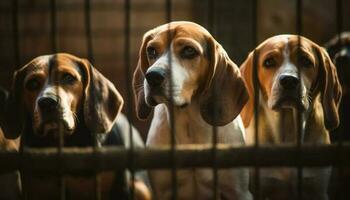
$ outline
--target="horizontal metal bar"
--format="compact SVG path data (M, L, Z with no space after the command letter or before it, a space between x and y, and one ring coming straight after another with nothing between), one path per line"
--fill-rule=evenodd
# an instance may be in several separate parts
M331 165L338 166L350 166L350 144L344 144L342 149L335 145L304 145L298 150L295 145L283 146L262 146L258 148L252 147L243 147L239 148L231 145L218 145L216 166L220 168L257 166L262 167L274 167L278 166L285 167L295 167L299 165L307 167L327 166ZM62 165L64 172L68 174L112 170L128 168L128 163L129 150L122 148L112 147L101 148L94 152L92 148L64 148L61 159L58 159L58 152L56 148L34 149L25 149L22 155L15 152L0 152L0 172L4 172L22 167L27 170L51 173L56 173ZM206 146L200 145L187 145L185 146L177 146L175 156L175 164L177 168L212 167L213 163L210 159L212 154L212 149L211 145ZM173 163L171 159L171 148L168 146L166 147L139 149L134 149L133 167L137 169L171 168ZM62 161L61 165L58 164Z

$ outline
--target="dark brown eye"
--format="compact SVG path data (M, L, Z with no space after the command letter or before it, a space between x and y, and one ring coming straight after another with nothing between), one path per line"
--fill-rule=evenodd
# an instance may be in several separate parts
M25 86L26 89L30 91L35 91L41 88L39 87L41 86L39 81L35 79L31 79L29 80L28 80Z
M276 66L277 64L275 60L271 57L270 57L266 59L265 59L263 63L263 66L267 68L272 68Z
M62 76L61 81L66 84L71 84L75 82L77 80L76 77L75 77L72 75L68 73L64 73Z
M307 56L303 55L298 58L298 63L301 67L305 67L308 68L313 66L313 63Z
M157 50L153 47L149 46L151 47L147 47L147 55L149 59L156 59L158 56Z
M191 59L195 58L198 54L197 50L194 48L190 46L185 46L182 50L181 52L181 56L182 58Z

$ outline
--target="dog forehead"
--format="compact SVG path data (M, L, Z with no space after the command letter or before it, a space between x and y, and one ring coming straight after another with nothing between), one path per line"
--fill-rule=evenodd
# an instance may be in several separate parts
M68 54L55 54L51 55L46 55L40 56L32 60L25 68L27 68L27 73L30 74L34 73L43 72L47 74L49 74L49 72L57 72L67 71L76 72L80 74L81 74L80 68L77 64L77 58Z
M171 35L173 40L180 37L189 37L194 39L198 41L199 42L205 38L206 36L210 36L210 34L206 29L199 25L191 22L177 21L178 22L173 22L159 26L152 30L151 30L149 34L153 37L153 40L159 40L166 41L166 40L170 34Z
M287 51L291 53L291 52L295 52L297 51L293 51L298 47L299 43L302 50L311 52L313 47L318 45L313 43L313 42L306 38L301 36L299 37L296 35L289 35L285 34L287 35L280 35L269 38L259 45L257 49L261 50L262 54L271 50L276 50L282 53L283 52Z

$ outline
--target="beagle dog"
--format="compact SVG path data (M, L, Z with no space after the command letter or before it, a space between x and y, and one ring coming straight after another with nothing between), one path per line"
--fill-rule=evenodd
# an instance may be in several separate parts
M119 114L123 104L123 99L112 83L93 67L88 61L66 53L58 53L58 54L39 56L14 73L13 87L6 105L5 116L0 121L6 137L15 139L21 135L21 147L58 147L61 133L65 147L84 147L93 146L97 137L97 146L109 146L116 145L128 147L129 129L122 129L128 121L125 117ZM34 173L25 173L22 180L26 197L30 199L55 199L59 197L58 177ZM130 184L125 170L111 172L105 172L98 174L101 181L101 199L129 199L129 188ZM85 176L65 176L66 192L66 199L93 199L95 195L93 173ZM135 180L135 194L140 195L138 199L150 199L149 191L145 190L146 186L141 184L139 180ZM133 127L135 147L142 147L143 143L137 131Z
M284 144L296 144L298 135L297 120L297 113L301 111L302 129L302 142L306 144L330 144L329 132L339 125L338 107L341 99L341 88L335 67L325 50L313 42L304 37L300 37L300 48L298 48L298 35L279 35L270 38L261 43L248 57L242 65L240 69L246 84L250 98L241 113L247 133L247 143L251 145L255 143L254 99L254 95L259 93L258 114L259 143L263 145ZM297 170L289 168L280 168L276 169L261 169L262 196L266 199L296 199ZM303 199L328 199L327 191L330 169L326 168L303 169ZM255 66L257 66L258 91L254 91L253 72Z
M199 25L191 22L179 21L159 26L145 33L140 47L138 64L134 74L133 84L135 97L137 116L141 119L146 119L154 107L154 114L146 142L147 146L169 145L171 136L170 129L171 123L169 107L173 104L175 139L177 145L186 144L197 144L208 145L212 143L213 126L217 126L218 143L244 145L244 128L239 114L248 97L245 86L238 68L230 59L224 49L211 35L208 31ZM211 169L187 169L185 170L177 170L177 199L213 199L213 175ZM219 196L214 199L251 199L252 197L248 189L249 173L246 169L227 169L218 171L218 190ZM162 200L170 199L172 194L171 174L169 170L149 170L150 179L155 199Z

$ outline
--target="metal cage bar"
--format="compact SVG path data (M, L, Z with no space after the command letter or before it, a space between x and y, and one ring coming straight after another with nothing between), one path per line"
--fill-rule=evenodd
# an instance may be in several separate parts
M171 199L173 200L177 200L177 186L178 182L177 177L177 169L176 165L177 161L176 156L177 152L176 151L177 147L176 146L176 136L175 121L176 119L174 113L174 103L173 98L170 98L169 103L169 107L170 129L170 142L171 148L169 152L171 156L172 165L171 170L171 178L172 194ZM168 55L169 75L169 89L170 87L169 93L170 97L173 97L173 82L172 78L173 71L172 64L171 45L171 41L173 37L173 35L170 30L170 24L168 26L169 30L167 36L168 40L167 41L167 48L169 52ZM172 0L167 0L165 2L166 22L169 24L172 20Z
M232 145L218 144L217 151L217 168L244 167L254 166L257 164L261 167L296 167L301 164L306 167L339 166L350 166L350 160L348 156L350 153L350 143L344 143L341 157L339 156L337 145L313 145L303 144L299 151L294 145L260 146L260 151L256 152L254 146L239 147ZM122 147L111 147L99 148L97 152L100 164L97 170L94 164L96 162L93 148L81 148L65 147L62 153L62 162L66 173L88 172L119 169L123 169L128 168L128 159L129 151ZM57 160L57 148L33 148L24 150L22 158L20 153L0 151L0 162L3 163L0 167L1 173L20 168L21 164L25 164L28 171L37 171L57 173L59 160ZM171 147L166 146L157 148L135 149L134 154L134 169L168 169L173 167L173 156L169 154ZM212 149L211 145L204 146L200 145L178 145L176 156L176 168L189 168L198 167L202 168L207 167L213 167L213 162L209 159L212 153ZM291 159L284 159L287 157Z
M253 50L253 72L252 76L254 92L254 130L255 128L254 134L255 142L254 147L256 152L254 156L255 156L255 159L259 159L257 154L259 150L259 108L260 88L258 76L258 70L259 52L255 49ZM254 48L255 48L257 45L258 41L258 25L257 21L258 7L258 0L253 0L252 14L252 37ZM254 180L253 178L254 184L253 182L254 190L254 198L257 200L261 199L260 195L261 191L260 186L260 166L257 164L254 169Z
M93 66L95 62L94 57L93 43L92 39L91 22L91 0L85 0L84 3L84 19L86 42L87 57L89 61ZM98 175L97 171L95 172L94 173L94 190L95 198L96 200L100 200L101 198L101 181ZM94 159L98 160L97 156L99 155L96 152L99 147L98 142L98 138L97 133L93 133L94 135L94 140L93 147L94 151L93 154L94 154L96 158ZM96 165L99 165L99 162L96 161Z
M63 175L64 175L64 171L62 163L62 154L64 145L64 141L63 124L59 123L58 127L59 129L59 141L57 147L57 151L59 163L58 162L59 170L59 197L61 200L65 200L65 183ZM51 0L50 3L50 25L51 47L52 53L57 53L58 48L57 39L57 9L56 4L57 4L56 0ZM56 58L56 54L53 59L50 59L49 64L49 72L51 75L53 68L53 67L57 67L58 65ZM59 90L56 86L56 93L59 94Z
M297 0L296 3L296 31L298 36L297 53L298 61L301 56L301 45L302 25L302 0ZM302 156L300 155L301 147L302 147L305 133L305 128L304 130L302 119L303 121L303 116L302 111L298 110L297 113L297 148L299 152L299 156ZM303 170L302 165L298 165L297 168L297 198L300 200L304 199L303 198ZM301 97L302 91L301 84L299 84L298 91L298 96ZM300 68L296 70L298 70L298 77L300 81L301 79Z
M219 179L218 174L218 168L216 164L217 157L217 153L218 133L217 128L216 126L212 126L212 159L213 165L212 169L213 177L213 199L218 199L219 197L218 183ZM215 20L216 4L214 0L209 0L208 3L208 29L210 33L214 36L215 36ZM214 89L213 92L213 100L214 102L218 94L216 89ZM217 113L213 111L213 118L216 119L217 117ZM213 88L216 88L214 81L213 84ZM217 110L215 107L216 106L214 103L214 111Z
M132 96L132 91L131 86L130 84L132 79L131 77L132 71L130 63L130 33L131 23L130 19L131 11L131 0L125 0L124 3L124 35L125 39L124 44L124 55L125 69L124 67L125 72L126 82L125 81L126 87L126 101L128 102L127 109L127 115L129 122L129 138L130 142L129 159L128 164L129 162L129 169L131 173L131 180L133 183L135 179L134 160L134 145L133 136L132 121L133 123L132 116L132 111L133 113L132 105L134 105L134 102ZM134 199L135 193L135 191L134 184L131 184L130 193L130 199Z
M336 0L335 5L336 3L336 18L337 24L336 24L338 40L339 46L343 46L341 36L343 29L343 9L342 11L343 5L343 1L341 0ZM340 121L339 130L337 133L337 141L339 159L344 153L343 149L344 147L344 128L342 124L345 122ZM345 195L343 190L346 188L343 177L338 177L336 190L338 195L338 197L337 198L341 200L345 199ZM340 119L344 119L344 114L343 105L341 102L339 109L339 111ZM341 165L335 168L338 170L338 174L339 176L343 175L344 171L344 167Z

